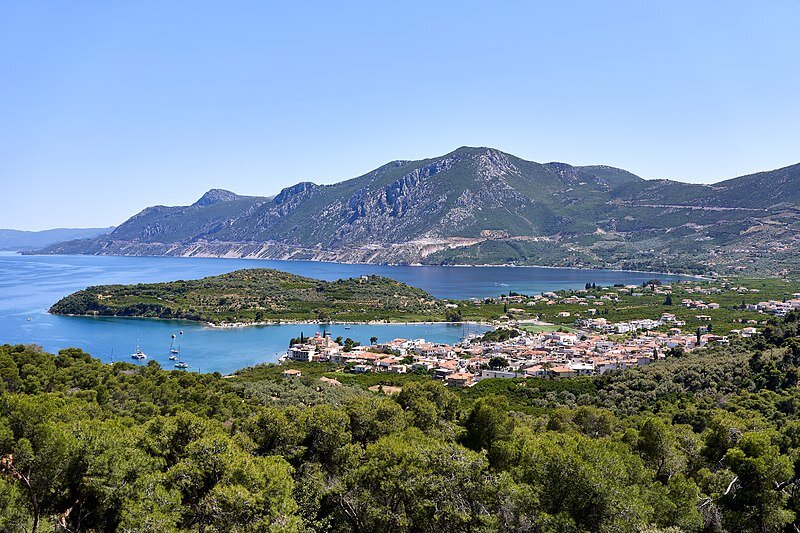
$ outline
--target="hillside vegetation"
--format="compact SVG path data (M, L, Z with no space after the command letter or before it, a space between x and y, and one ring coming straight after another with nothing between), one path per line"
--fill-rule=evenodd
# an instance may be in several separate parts
M225 323L248 323L270 321L379 321L445 320L445 308L443 303L424 291L384 277L366 276L329 282L295 275L271 269L248 269L201 279L147 284L94 286L69 295L53 305L49 312L57 314L146 317L197 320L216 324Z
M690 184L667 180L645 180L625 170L602 165L576 166L563 163L536 163L490 148L462 147L448 154L418 161L394 161L358 177L330 185L303 182L286 188L274 197L248 197L214 189L190 206L151 206L122 224L111 235L56 245L44 252L134 255L202 255L286 259L308 259L381 263L474 264L516 264L582 267L607 267L661 271L779 274L783 269L797 270L800 265L793 250L800 246L800 164L708 185Z
M31 346L0 346L0 531L242 531L382 531L402 532L587 531L789 532L797 529L800 498L800 393L798 378L800 317L793 313L784 321L773 320L760 339L615 374L571 380L486 380L466 391L452 391L430 378L405 376L400 393L390 397L367 391L355 375L350 385L331 385L311 373L299 378L284 378L276 366L255 367L232 377L161 370L157 363L105 365L74 348L53 356Z

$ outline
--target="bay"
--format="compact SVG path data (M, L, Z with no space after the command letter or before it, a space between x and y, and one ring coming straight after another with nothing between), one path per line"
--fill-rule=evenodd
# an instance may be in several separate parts
M35 343L52 352L68 347L78 347L105 361L129 360L138 343L149 358L170 369L174 363L168 360L171 335L175 334L183 358L194 371L228 373L240 368L264 362L274 362L286 349L289 339L300 334L311 335L327 326L316 324L259 326L227 329L212 328L195 322L123 318L64 317L47 314L47 309L60 298L91 285L119 283L141 283L199 278L245 268L273 268L309 277L327 280L374 274L389 277L421 288L440 298L461 299L494 296L511 291L528 294L564 289L582 288L587 282L600 285L639 284L655 277L667 282L681 277L651 273L526 267L452 267L367 265L298 261L278 261L218 258L134 257L98 256L24 256L12 253L0 253L0 344ZM447 324L396 324L354 325L336 325L328 327L334 336L350 337L367 345L372 335L382 340L397 338L424 338L430 341L453 343L467 333L462 326ZM481 332L487 328L472 325L470 332Z

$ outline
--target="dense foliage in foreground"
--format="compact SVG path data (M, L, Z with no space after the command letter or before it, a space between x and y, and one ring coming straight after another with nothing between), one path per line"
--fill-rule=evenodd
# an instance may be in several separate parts
M588 380L540 381L488 380L468 391L450 391L434 380L406 381L401 392L392 397L371 393L358 385L334 386L309 377L285 379L272 372L248 371L232 378L161 370L157 365L103 364L78 350L64 350L54 357L30 346L1 346L0 355L0 530L144 531L794 531L800 505L800 413L798 316L768 327L763 338L751 344L711 350L611 376Z

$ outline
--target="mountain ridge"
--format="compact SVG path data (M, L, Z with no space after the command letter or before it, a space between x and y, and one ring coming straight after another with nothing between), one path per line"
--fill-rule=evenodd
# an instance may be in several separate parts
M196 255L285 259L309 259L385 263L476 264L537 264L551 266L604 267L703 273L711 271L739 271L778 272L796 267L781 243L792 246L800 233L800 164L705 185L665 180L646 180L626 170L606 165L575 166L560 162L537 163L488 147L461 147L441 156L414 161L395 160L354 178L325 186L306 181L284 188L273 197L241 196L223 189L211 189L191 206L152 206L132 217L109 235L45 248L44 253L80 253L142 255Z
M76 239L89 238L108 233L114 230L114 226L105 228L55 228L44 230L35 231L0 228L0 250L9 251L17 251L34 249L52 245L57 243Z

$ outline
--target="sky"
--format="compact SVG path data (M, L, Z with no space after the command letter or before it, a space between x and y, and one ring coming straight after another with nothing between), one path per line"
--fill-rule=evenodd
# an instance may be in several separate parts
M800 2L484 1L365 2L39 1L0 2L0 228L101 227L118 224L148 205L189 205L212 187L253 195L271 195L300 180L331 183L360 175L394 159L419 159L445 154L462 145L494 147L532 161L616 165L644 177L707 183L800 162L800 49L797 38Z

